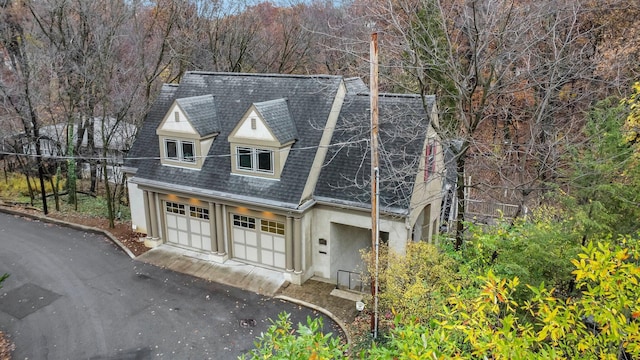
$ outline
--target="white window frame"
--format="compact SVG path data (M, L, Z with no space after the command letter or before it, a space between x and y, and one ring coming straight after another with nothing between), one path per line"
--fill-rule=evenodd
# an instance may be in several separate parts
M191 164L196 164L196 143L193 141L181 140L170 138L165 138L164 143L165 159L170 161L181 162ZM169 157L168 144L171 143L176 143L176 157ZM190 157L185 157L184 150L184 145L190 144L192 148L193 152Z
M252 147L248 146L235 146L236 158L236 169L240 171L254 172L255 173L274 174L275 163L274 162L274 151L269 149L257 148ZM265 153L269 154L270 166L270 170L259 169L259 155ZM241 166L240 161L240 152L241 150L245 151L243 155L249 154L251 161L251 167L245 167Z
M257 219L253 217L245 215L232 214L233 216L233 226L235 227L255 230L257 225Z
M205 208L193 206L190 206L189 209L190 213L190 217L195 218L197 218L207 220L209 219L209 210Z
M278 235L283 236L285 235L285 223L271 220L260 219L261 225L261 231Z
M172 202L167 201L166 203L165 201L165 208L167 213L177 214L181 215L185 215L185 205L183 204Z

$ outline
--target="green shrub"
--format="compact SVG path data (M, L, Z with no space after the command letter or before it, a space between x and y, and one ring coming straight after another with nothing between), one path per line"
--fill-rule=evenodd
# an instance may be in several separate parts
M278 318L269 328L266 333L262 333L258 338L255 344L256 348L248 353L248 357L244 354L240 359L267 359L300 360L341 359L347 358L344 354L347 346L342 344L340 338L331 333L325 334L322 331L323 323L321 318L312 319L308 316L306 325L298 324L297 330L293 331L293 326L290 320L290 314L286 313L280 313Z
M390 250L385 246L380 246L379 267L379 311L382 315L382 325L391 324L395 313L401 316L410 316L421 321L428 322L438 310L436 305L451 294L451 284L468 284L470 280L463 274L458 271L458 263L447 253L442 251L434 245L424 242L413 242L407 244L406 255L398 254ZM367 263L369 275L376 271L371 261L371 253L367 253L362 256ZM372 304L371 297L366 300ZM367 307L373 309L373 305Z
M399 317L384 346L375 346L365 356L370 359L613 359L627 358L636 359L640 356L640 294L637 290L640 279L640 247L637 239L623 239L616 245L605 242L590 244L572 262L574 266L574 279L580 291L579 296L564 300L557 297L554 290L542 285L535 287L529 286L533 294L529 301L519 302L513 298L520 283L518 277L508 280L499 278L491 272L481 279L483 283L480 293L469 302L453 296L439 307L443 310L430 323L426 324ZM529 317L520 316L522 310L530 313Z
M514 223L501 222L497 226L485 227L470 226L470 241L463 253L463 261L468 271L479 275L486 274L489 269L498 276L506 278L518 277L522 282L535 286L545 283L556 288L559 292L568 296L572 289L573 282L571 273L573 269L569 260L576 257L580 250L580 234L576 233L561 216L554 216L554 210L549 208L543 208L528 221L519 220ZM531 295L529 290L523 288L514 296L519 300L524 300Z

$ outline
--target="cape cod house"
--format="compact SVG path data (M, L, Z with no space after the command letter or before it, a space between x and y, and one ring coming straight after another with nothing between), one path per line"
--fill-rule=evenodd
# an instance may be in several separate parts
M286 280L299 284L313 276L335 280L338 270L355 271L361 263L360 249L371 247L369 92L361 79L322 75L308 76L286 75L188 72L178 85L165 85L140 130L123 168L129 179L129 192L133 225L138 232L146 233L149 246L175 246L207 254L210 261L221 262L231 259L281 271ZM438 119L433 97L428 97L425 107L421 96L381 94L379 98L380 128L380 238L396 251L403 252L408 241L429 241L437 230L443 192L440 171L443 165L439 142L430 124Z

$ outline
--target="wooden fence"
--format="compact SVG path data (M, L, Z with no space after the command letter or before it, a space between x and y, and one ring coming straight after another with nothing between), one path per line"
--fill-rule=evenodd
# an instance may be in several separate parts
M524 216L528 213L526 206L519 215L518 213L519 205L508 204L478 200L467 199L466 208L466 214L472 216L476 216L488 218L513 218L517 215Z

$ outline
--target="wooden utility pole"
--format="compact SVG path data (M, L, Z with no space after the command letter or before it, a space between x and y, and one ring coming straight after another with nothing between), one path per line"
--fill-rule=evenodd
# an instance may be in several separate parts
M379 234L378 226L379 222L378 195L379 162L378 157L378 51L377 32L371 33L370 54L370 106L371 128L371 207L372 229L371 233L372 237L372 259L375 266L375 273L372 277L371 291L374 302L374 310L371 315L371 331L374 339L377 338L378 308L378 256Z

